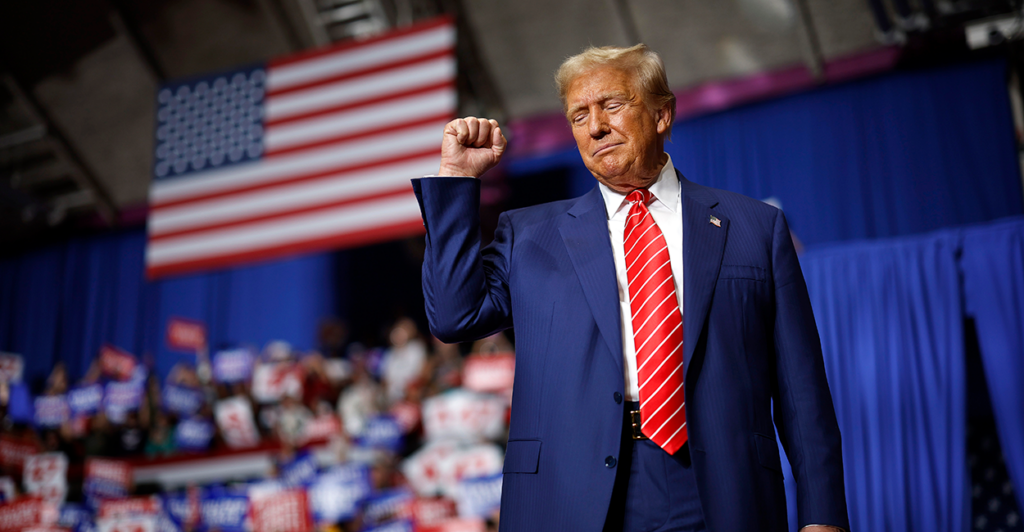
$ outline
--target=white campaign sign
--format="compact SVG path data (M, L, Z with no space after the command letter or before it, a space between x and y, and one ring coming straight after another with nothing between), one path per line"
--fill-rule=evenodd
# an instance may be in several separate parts
M259 443L259 435L253 417L251 406L245 398L237 396L219 401L216 405L215 414L217 424L225 441L229 447L236 448L253 447Z
M59 505L63 502L67 492L67 478L68 460L66 455L62 453L48 453L30 456L26 459L24 468L23 481L27 493L37 495L48 501Z
M452 390L423 401L423 422L425 434L428 440L453 439L463 441L477 441L485 439L497 439L504 436L506 403L503 399L493 395L472 392L461 388Z
M495 444L463 445L450 441L430 443L402 462L402 471L411 485L419 495L428 497L440 494L454 498L458 493L460 480L492 476L501 473L504 458L501 448Z

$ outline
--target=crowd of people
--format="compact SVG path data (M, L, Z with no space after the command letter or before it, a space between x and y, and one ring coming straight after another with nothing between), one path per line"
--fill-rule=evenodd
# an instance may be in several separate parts
M501 451L507 437L507 408L510 402L512 345L502 334L463 347L423 338L413 320L404 317L393 324L384 347L345 342L345 327L335 319L320 325L321 351L301 352L278 340L259 349L237 347L197 355L195 364L179 363L163 378L142 362L133 362L125 352L101 353L83 377L72 384L64 365L55 366L41 394L32 400L32 420L26 420L18 390L0 380L0 403L5 413L0 442L0 466L18 491L1 495L9 503L31 490L26 480L26 457L35 454L66 456L66 485L55 501L63 511L60 524L69 529L90 530L101 516L100 505L114 497L163 497L158 528L182 530L232 530L232 526L204 522L205 509L190 518L173 502L202 490L206 493L245 494L299 488L307 493L310 526L318 530L443 529L446 521L459 524L451 530L484 530L497 525L495 485L500 490ZM121 494L98 493L90 487L89 461L101 456L143 466L232 453L255 448L270 450L276 466L261 474L208 480L183 486L137 483ZM491 478L487 503L459 501L459 482ZM260 530L249 507L242 529ZM473 376L463 373L467 361L483 362ZM429 507L432 517L414 515L416 507ZM448 473L436 474L439 463Z

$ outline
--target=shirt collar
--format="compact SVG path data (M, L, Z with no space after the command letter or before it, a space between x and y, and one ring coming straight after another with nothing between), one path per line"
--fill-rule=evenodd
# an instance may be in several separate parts
M666 154L667 160L660 172L658 178L648 189L653 195L656 201L660 202L672 212L676 211L680 189L680 185L670 156ZM629 204L626 200L626 196L609 188L604 183L598 183L606 206L608 218L614 218L619 211L628 211Z

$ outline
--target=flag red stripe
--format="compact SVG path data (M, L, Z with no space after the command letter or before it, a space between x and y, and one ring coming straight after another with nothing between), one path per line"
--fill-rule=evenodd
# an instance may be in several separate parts
M340 233L326 237L298 241L287 245L277 246L233 254L218 255L210 258L170 263L163 265L147 267L147 278L152 279L168 275L229 266L236 266L241 263L261 261L302 253L352 247L399 238L416 236L424 234L424 228L419 218L364 230Z
M348 42L323 48L300 53L286 57L272 60L268 64L269 68L279 67L334 54L341 51L351 51L384 41L417 33L421 33L453 23L453 16L444 15L426 22L414 24L404 28L388 32L387 34L356 42Z
M152 203L151 214L161 209L177 206L199 201L230 196L240 193L291 185L296 183L313 181L330 177L337 173L353 172L438 154L438 148L388 157L354 165L348 165L338 166L327 170L287 177L274 181L239 187L175 200Z
M348 72L285 88L268 91L266 97L271 98L305 90L329 84L395 69L429 61L444 57L449 57L453 54L451 47L441 50L398 60L388 63L381 64L359 70Z
M265 151L265 158L270 158L282 155L321 147L328 145L353 140L357 140L369 136L387 133L403 129L437 123L451 119L452 111L435 114L412 122L404 122L399 125L388 125L380 128L344 134L294 146ZM439 127L439 137L441 132Z
M442 89L455 87L455 81L446 81L422 87L380 96L373 96L360 100L336 106L274 120L266 121L264 127L268 129L278 125L307 119L336 112L354 109L371 105L418 95Z
M245 225L250 223L266 221L295 215L328 210L354 203L411 194L412 188L410 183L405 183L399 188L366 194L347 196L345 199L316 203L298 208L266 213L239 219L223 222L206 224L196 227L161 233L152 233L148 236L151 243L186 235Z

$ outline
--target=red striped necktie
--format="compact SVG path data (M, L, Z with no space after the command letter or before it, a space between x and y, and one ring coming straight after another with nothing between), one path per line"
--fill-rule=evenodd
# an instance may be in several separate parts
M653 196L649 190L637 189L627 195L626 199L632 203L624 230L624 246L637 365L643 434L670 454L674 454L687 440L684 386L683 353L683 322L676 295L666 240L646 206Z

